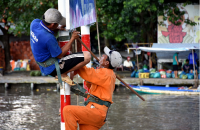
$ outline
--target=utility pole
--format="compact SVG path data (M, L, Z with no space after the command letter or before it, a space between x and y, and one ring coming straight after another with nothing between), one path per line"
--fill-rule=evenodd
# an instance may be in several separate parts
M65 124L63 116L63 108L67 105L71 105L70 92L70 85L64 82L63 81L62 86L60 89L60 105L61 121L61 130L65 130ZM62 15L62 16L66 18L66 23L66 27L69 27L68 21L67 20L69 20L69 0L58 0L58 9ZM69 31L59 31L59 36L58 40L59 42L59 46L61 47L68 43L70 39ZM66 55L70 53L69 51Z

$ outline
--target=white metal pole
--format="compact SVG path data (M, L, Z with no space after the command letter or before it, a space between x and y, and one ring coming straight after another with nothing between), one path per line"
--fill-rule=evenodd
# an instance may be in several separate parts
M90 26L81 26L81 32L83 44L84 42L85 44L91 51L90 38ZM85 81L83 81L83 86L88 92L89 90L86 85ZM82 44L82 51L87 51L87 50ZM91 67L91 61L85 66L90 67ZM86 98L84 98L84 101L86 101Z
M66 105L70 105L71 104L70 97L70 85L66 83L63 82L63 84L61 88L60 89L60 104L61 120L61 130L65 130L65 124L63 116L63 109ZM58 0L58 9L62 15L62 16L66 18L66 29L68 26L68 28L70 27L69 22L69 0ZM70 39L69 34L69 30L67 31L59 31L59 41L60 47L61 47L68 43Z

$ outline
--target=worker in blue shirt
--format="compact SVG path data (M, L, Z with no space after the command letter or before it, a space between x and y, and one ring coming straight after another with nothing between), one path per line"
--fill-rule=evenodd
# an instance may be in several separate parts
M68 43L61 48L60 48L56 39L54 35L59 30L65 30L66 22L66 20L57 9L51 8L45 12L43 16L43 20L38 19L34 19L31 24L30 29L30 40L32 52L36 61L44 63L46 61L51 58L57 58L59 62L59 65L61 74L67 74L67 73L78 69L84 66L88 63L90 62L91 56L89 52L85 51L72 54L65 56L71 47L71 46L75 39L79 38L79 33L81 32L75 31L73 32L71 38ZM43 67L39 65L41 72L46 75L56 76L57 75L55 65L53 64L47 67Z
M195 50L193 50L193 55L191 51L188 56L188 58L190 67L190 71L192 74L195 66L195 71L197 75L197 65L198 57L196 53L195 54ZM193 59L193 57L194 57L194 58ZM193 66L194 66L194 67L193 68Z
M179 52L175 52L177 53L174 53L173 58L173 69L175 77L176 78L178 78L178 72L179 60L178 56Z

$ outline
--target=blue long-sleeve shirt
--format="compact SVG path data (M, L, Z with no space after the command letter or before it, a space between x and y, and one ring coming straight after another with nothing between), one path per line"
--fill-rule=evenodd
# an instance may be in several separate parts
M193 64L193 57L192 52L188 55L189 64ZM198 60L198 57L196 53L193 53L194 55L194 64L196 65L197 64L196 60Z

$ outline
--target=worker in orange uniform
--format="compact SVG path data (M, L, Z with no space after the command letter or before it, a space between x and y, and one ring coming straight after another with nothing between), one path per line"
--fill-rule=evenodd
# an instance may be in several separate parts
M116 76L113 70L114 68L119 66L122 62L122 58L119 52L110 50L107 46L104 49L105 54L103 54L99 62L100 64L100 68L98 69L84 67L74 71L74 74L78 73L87 83L87 87L91 89L89 91L88 93L87 100L85 103L86 106L81 106L69 105L64 107L63 110L63 115L65 123L65 129L68 130L77 130L77 122L79 125L80 130L97 130L101 128L105 123L108 110L109 106L113 103L112 100L112 95L115 88L115 84Z

